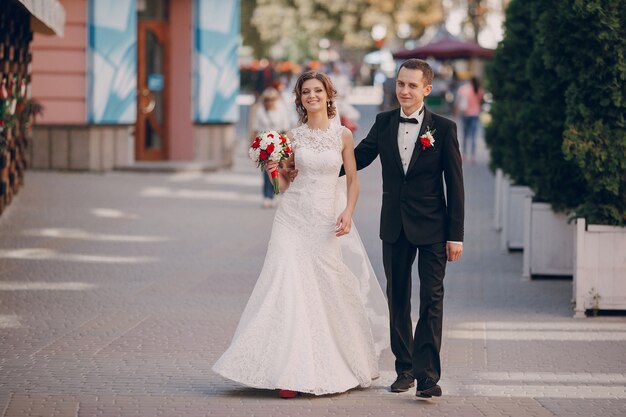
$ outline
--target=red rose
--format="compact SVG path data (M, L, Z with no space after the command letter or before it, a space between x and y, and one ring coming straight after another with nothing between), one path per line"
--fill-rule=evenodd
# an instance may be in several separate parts
M260 140L257 136L254 141L252 145L252 148L255 149L259 148L260 144Z
M276 146L272 143L268 145L265 150L268 154L272 154L274 150L275 147Z
M286 142L286 138L285 137L281 135L280 139L280 143L283 144Z
M290 154L291 154L292 151L290 147L288 145L285 149L285 153Z
M260 152L259 158L261 161L265 161L268 157L268 153L267 155L266 151L262 150Z
M432 146L429 139L427 137L424 137L420 138L420 139L422 146L422 148L423 150L427 148Z
M270 138L274 138L274 135L270 133L271 134L266 135Z

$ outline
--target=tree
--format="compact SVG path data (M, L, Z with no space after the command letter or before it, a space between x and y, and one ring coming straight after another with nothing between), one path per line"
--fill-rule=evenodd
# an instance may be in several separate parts
M466 10L466 15L461 24L462 31L467 38L471 35L471 38L478 43L478 38L481 31L485 26L489 8L486 0L442 0L442 1L447 9L453 9L457 10L464 9ZM504 11L505 5L503 2L502 8Z
M259 57L267 55L267 49L265 44L261 41L259 33L254 25L250 23L257 4L257 0L245 0L241 2L241 18L240 25L243 44L252 47L255 56Z
M623 26L626 16L626 3L619 0L512 0L508 8L504 37L488 70L488 80L494 94L493 123L488 129L486 138L492 154L492 168L500 167L517 183L531 186L537 199L549 202L557 210L575 210L577 215L586 217L588 222L626 226L626 31Z
M487 12L487 8L482 4L484 0L468 0L468 23L471 25L475 42L478 42L478 37L481 30L485 24L485 16Z
M530 95L526 95L519 116L522 130L518 132L520 156L523 161L525 182L535 193L535 200L550 203L553 209L560 211L570 211L580 205L586 192L586 186L581 169L572 161L566 159L562 149L565 120L565 92L567 84L544 59L548 46L539 31L539 23L555 6L553 1L524 1L529 10L532 26L527 29L532 40L532 48L529 53L519 51L526 57L525 84L530 86ZM514 96L510 100L517 100Z
M525 111L527 103L532 102L532 86L526 75L526 62L528 53L533 47L532 24L532 13L527 2L536 2L542 0L530 0L524 1L512 0L508 8L506 14L504 37L497 47L495 55L487 68L487 84L493 95L493 102L492 111L493 121L486 130L486 141L491 153L491 169L501 168L515 183L525 185L527 184L524 162L520 155L520 143L526 138L522 133L524 129L523 119L519 116Z
M367 48L373 45L371 30L374 25L381 24L387 28L389 36L394 37L398 24L407 23L411 26L411 36L421 35L425 26L440 21L442 17L438 0L256 0L257 4L252 16L251 23L255 26L261 40L265 45L266 50L272 47L278 48L281 54L293 60L300 61L306 58L316 58L320 39L324 38L339 41L347 47Z
M577 215L586 217L589 223L594 223L626 226L626 30L624 24L626 20L626 3L622 0L553 0L554 6L547 10L539 22L540 36L545 47L544 59L546 66L553 68L558 77L564 81L566 110L563 150L566 157L581 168L586 182L586 190L577 209Z

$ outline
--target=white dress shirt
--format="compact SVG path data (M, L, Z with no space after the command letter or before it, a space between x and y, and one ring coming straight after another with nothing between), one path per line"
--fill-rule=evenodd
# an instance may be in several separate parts
M423 103L421 107L409 116L406 115L401 107L400 112L400 116L406 118L415 118L419 122L416 124L400 122L398 130L398 146L403 167L405 174L406 174L422 123L424 118Z
M416 124L400 122L398 130L398 146L403 167L405 174L406 174L418 137L419 132L424 119L423 104L420 108L410 115L405 114L402 108L400 110L400 116L404 118L415 118L419 122ZM464 242L448 241L451 243L456 243L461 244Z

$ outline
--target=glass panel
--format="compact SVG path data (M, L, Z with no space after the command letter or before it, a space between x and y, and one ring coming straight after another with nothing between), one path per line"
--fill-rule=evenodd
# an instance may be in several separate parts
M150 118L149 117L145 119L145 148L148 150L158 150L162 148L162 139L158 132L153 129Z
M138 14L138 18L141 20L158 20L167 21L168 17L167 13L168 7L167 8L168 2L167 0L138 0L137 6Z
M164 50L163 46L152 32L147 31L146 35L146 50L147 54L146 61L147 79L162 76L164 67ZM156 102L156 107L155 109L157 121L160 125L163 120L162 114L163 112L163 89L155 89L151 90Z
M163 113L163 88L160 88L162 83L152 81L152 86L157 88L150 89L151 98L155 103L153 113L148 116L156 126L151 125L146 127L146 147L149 149L160 149L162 145L162 139L158 132L164 120ZM146 66L146 80L159 80L163 78L164 60L164 47L154 33L146 29L146 54L145 58Z

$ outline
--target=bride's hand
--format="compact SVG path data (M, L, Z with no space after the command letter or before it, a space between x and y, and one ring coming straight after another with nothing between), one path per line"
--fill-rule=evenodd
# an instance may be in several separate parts
M337 237L339 237L349 233L351 229L352 221L352 214L348 210L344 210L337 219L335 233Z
M265 164L265 170L269 173L279 168L279 163L276 161L267 161Z

